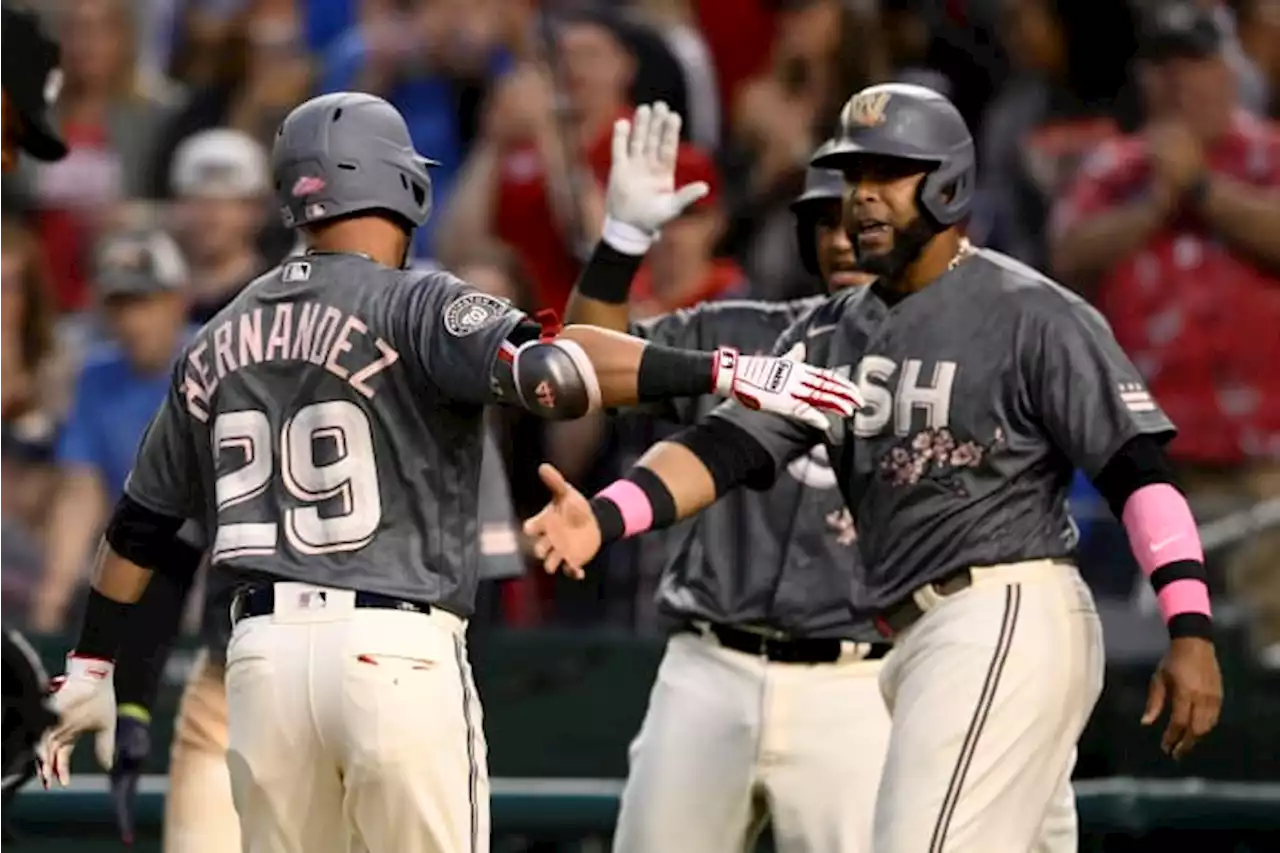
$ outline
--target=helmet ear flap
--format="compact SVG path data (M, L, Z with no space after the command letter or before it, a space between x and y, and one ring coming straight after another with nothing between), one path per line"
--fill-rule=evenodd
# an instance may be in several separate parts
M921 212L934 222L939 229L950 227L963 219L969 214L976 190L976 171L972 149L970 148L942 162L937 169L927 174L921 182L918 191L917 202Z

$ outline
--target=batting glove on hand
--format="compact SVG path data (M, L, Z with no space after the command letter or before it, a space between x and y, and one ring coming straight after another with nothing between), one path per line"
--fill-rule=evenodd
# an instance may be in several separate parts
M62 787L68 785L70 758L76 738L84 732L95 732L95 756L102 767L110 768L113 757L115 736L116 708L113 679L114 664L100 659L68 655L65 674L52 678L50 707L59 717L58 722L46 731L35 749L40 780L46 789L55 778Z
M651 106L643 104L637 108L632 120L620 119L614 123L612 142L612 159L605 200L606 214L603 237L614 248L627 254L640 255L646 251L662 226L681 215L687 208L709 193L709 184L700 181L675 189L675 174L682 119L662 101Z
M110 793L121 837L125 844L132 844L134 837L134 802L143 765L150 752L151 744L149 711L138 705L127 704L120 706L116 722L114 759L110 768Z
M804 364L805 348L803 343L798 343L784 356L742 356L736 348L724 347L718 348L716 372L713 379L715 395L734 398L745 407L780 415L824 431L829 427L828 414L849 419L865 402L856 383L829 370Z

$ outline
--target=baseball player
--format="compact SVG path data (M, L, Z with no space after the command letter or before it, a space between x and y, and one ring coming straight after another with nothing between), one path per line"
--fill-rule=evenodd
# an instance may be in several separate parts
M860 268L879 276L871 287L846 289L801 319L776 344L783 351L802 341L814 359L855 375L866 401L853 421L823 429L790 424L741 406L727 406L646 454L632 471L588 502L548 465L542 471L554 500L525 525L548 569L581 566L604 543L690 517L739 485L767 485L793 458L824 442L856 524L863 563L854 596L894 645L879 680L891 718L890 742L876 805L874 853L1028 850L1040 845L1054 804L1065 799L1077 740L1101 690L1104 668L1101 627L1092 598L1071 560L1076 536L1065 504L1073 466L1087 472L1124 524L1136 558L1156 589L1172 641L1155 674L1142 722L1153 723L1167 702L1171 708L1162 748L1178 758L1217 722L1223 688L1211 636L1210 602L1196 524L1173 480L1163 445L1175 432L1096 311L1056 283L1003 255L970 247L959 231L974 197L973 140L955 106L931 89L888 83L855 93L842 111L839 136L817 152L811 165L842 170L847 186L845 217Z
M769 492L737 491L671 535L674 557L658 585L658 608L675 623L641 729L631 748L629 773L613 843L618 853L713 852L750 849L767 816L780 851L868 852L875 798L890 728L876 679L889 645L849 607L856 553L853 528L822 445L793 462ZM607 276L584 277L570 299L566 319L620 330L679 348L731 345L745 352L767 351L786 327L827 298L822 296L781 303L734 301L712 303L630 324L627 303L629 281L644 256L608 247L614 258ZM842 175L810 168L803 193L792 203L801 258L833 291L869 283L870 277L853 269L852 249L841 225ZM631 221L630 204L645 196L645 187L631 187L640 165L625 158L613 162L606 208L610 220ZM654 413L674 424L692 424L720 401L705 397L666 405ZM651 120L679 125L680 117L658 104Z
M245 850L294 853L344 849L353 840L369 851L482 851L488 848L488 787L479 703L466 659L464 632L477 580L477 496L486 403L518 405L547 418L574 418L598 408L700 394L710 386L764 409L821 423L831 414L850 417L858 401L856 385L830 372L811 370L797 359L679 350L586 326L553 331L446 273L403 270L412 234L431 212L429 161L413 150L404 120L387 101L359 93L333 93L303 103L287 116L275 138L272 167L283 217L304 232L310 250L253 282L197 334L176 365L171 393L150 424L121 501L113 512L80 634L55 701L63 719L41 742L43 773L64 783L74 734L113 718L112 667L133 606L154 571L171 571L170 550L184 519L198 519L208 533L210 562L240 585L231 608L233 628L226 658L230 777ZM638 122L614 140L661 167L673 158L677 142ZM680 212L670 202L652 213L657 221Z

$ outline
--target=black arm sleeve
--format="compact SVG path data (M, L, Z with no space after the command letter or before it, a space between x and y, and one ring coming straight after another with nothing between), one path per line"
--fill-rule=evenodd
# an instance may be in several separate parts
M775 477L775 467L772 457L757 438L724 418L708 418L695 425L683 430L668 440L684 446L700 459L710 473L715 484L717 498L742 485L759 490L770 488Z
M108 523L105 536L108 543L116 553L143 568L163 574L173 574L179 577L192 574L198 566L201 552L193 546L180 540L177 535L185 520L153 511L125 494L119 500Z
M1172 468L1160 438L1151 434L1139 434L1122 445L1092 481L1117 519L1122 517L1125 504L1130 496L1139 489L1152 484L1168 484L1177 487Z
M171 652L179 630L184 603L192 587L195 575L194 571L189 574L156 572L130 616L136 620L122 638L114 679L118 705L133 704L150 711L154 706L161 674Z
M575 286L576 292L584 297L615 305L627 302L632 282L644 259L644 255L629 255L615 249L603 240L599 240L595 247Z

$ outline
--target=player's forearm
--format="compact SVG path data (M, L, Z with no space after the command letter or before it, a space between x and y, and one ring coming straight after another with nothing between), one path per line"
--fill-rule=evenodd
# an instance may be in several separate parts
M597 244L587 264L578 278L567 305L565 319L567 323L584 324L625 332L629 327L630 315L629 302L630 288L643 260L643 254L630 254L621 251L610 244L607 223L605 236Z
M1058 236L1051 247L1052 262L1055 272L1064 278L1085 279L1101 274L1134 251L1165 221L1172 211L1172 204L1163 197L1153 196L1082 220Z
M1161 446L1150 436L1140 435L1125 444L1094 479L1094 483L1125 528L1136 561L1152 585L1171 637L1212 637L1212 615L1202 546L1195 521L1185 498L1174 484L1171 467Z
M193 574L200 556L191 546L176 536L184 521L154 512L126 495L118 502L107 527L104 544L100 551L79 640L75 649L77 655L114 661L124 638L125 626L137 611L136 604L148 586L154 571L164 571L180 578Z
M135 716L148 716L157 695L161 673L170 654L181 625L183 606L194 581L195 574L155 573L131 612L135 618L131 630L125 631L119 650L119 659L114 676L117 700L120 707L131 706Z
M1276 238L1280 233L1280 192L1253 187L1224 176L1215 175L1207 179L1202 202L1198 208L1217 233L1272 272L1280 272L1280 242Z
M611 408L684 397L694 397L717 392L717 353L683 350L649 343L641 339L610 330L581 325L565 327L559 336L578 344L590 360L600 392L600 406Z
M472 151L465 164L449 203L442 215L435 241L435 254L442 262L450 266L460 266L470 252L485 239L491 230L493 202L496 192L499 156L496 146L490 143L481 143Z
M590 501L604 543L667 527L704 510L726 493L772 472L773 465L768 453L753 437L723 419L711 418L650 449L624 477L604 489Z

